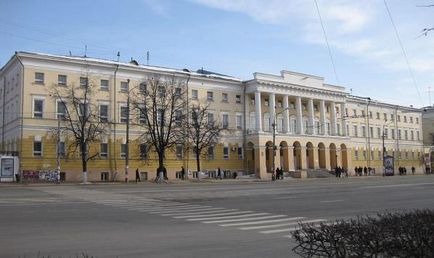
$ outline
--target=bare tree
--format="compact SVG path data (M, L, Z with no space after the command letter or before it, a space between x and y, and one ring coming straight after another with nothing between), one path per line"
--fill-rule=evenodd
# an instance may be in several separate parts
M57 86L53 87L51 95L57 99L57 118L61 120L62 128L61 126L62 134L65 135L69 140L70 144L68 149L72 151L67 153L75 153L78 151L81 159L83 175L83 183L87 183L87 169L88 161L97 156L100 153L96 151L89 153L89 148L92 143L100 141L101 137L106 134L106 130L107 123L102 121L99 116L99 110L94 99L94 90L91 84L90 86L87 78L81 78L80 85L78 86Z
M184 132L186 104L186 91L185 80L174 76L168 77L153 76L149 78L144 82L140 84L139 90L132 101L133 105L139 113L141 122L139 124L143 129L142 142L153 147L158 156L158 160L159 164L158 171L164 172L164 179L168 179L164 165L166 151L184 140ZM162 179L159 174L157 173L158 179Z
M419 37L422 36L427 36L429 32L430 33L432 31L434 31L434 27L430 27L432 28L426 28L422 29L421 34ZM434 4L429 4L427 5L419 5L416 7L423 7L427 8L434 7Z
M197 167L197 171L200 171L200 157L203 153L208 154L208 149L216 144L221 131L224 129L222 127L219 122L214 120L212 113L209 113L209 105L204 106L199 104L191 106L191 126L187 131L189 143L193 149L195 155ZM204 150L207 150L205 153Z

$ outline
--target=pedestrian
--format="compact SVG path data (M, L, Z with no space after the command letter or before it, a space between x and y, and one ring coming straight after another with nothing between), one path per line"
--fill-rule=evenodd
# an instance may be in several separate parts
M140 174L139 173L139 169L137 168L135 172L135 177L136 175L135 182L138 183L136 182L141 182Z
M415 168L416 167L412 166L411 171L412 171L412 175L416 174L415 173Z
M355 175L356 177L358 174L358 170L357 165L354 169Z
M338 167L335 167L334 171L335 169L335 177L338 178L339 176L339 174Z
M368 170L366 166L363 168L364 175L367 176L368 174Z
M185 170L183 166L181 168L181 179L184 180L185 180Z
M222 172L220 167L218 167L218 170L217 175L220 180L222 180L222 173L221 175Z

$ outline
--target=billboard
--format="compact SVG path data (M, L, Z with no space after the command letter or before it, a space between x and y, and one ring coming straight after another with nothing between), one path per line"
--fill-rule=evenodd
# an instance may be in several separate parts
M384 159L383 163L384 169L384 175L389 176L395 175L394 174L394 157L389 155L385 156Z

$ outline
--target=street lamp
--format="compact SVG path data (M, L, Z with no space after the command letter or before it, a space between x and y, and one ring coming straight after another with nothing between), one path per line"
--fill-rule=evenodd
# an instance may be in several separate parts
M273 149L272 156L272 171L273 175L275 171L275 156L277 147L275 146L276 128L276 119L277 115L278 115L284 112L285 111L291 109L288 107L286 108L285 108L279 112L275 113L274 116L272 126L272 145Z
M385 127L386 125L390 125L393 121L394 120L390 121L390 122L386 124L386 123L383 124L382 141L382 148L383 164L383 174L384 176L386 171L385 156L386 158L385 152L386 154L385 145Z
M127 97L127 111L126 130L126 142L125 161L125 183L128 183L129 157L129 127L130 121L129 123L130 117L130 91L129 87L130 79L127 79L127 90L128 88Z

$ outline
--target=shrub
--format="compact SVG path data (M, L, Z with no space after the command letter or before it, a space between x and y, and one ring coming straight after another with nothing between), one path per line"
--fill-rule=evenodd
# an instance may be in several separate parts
M343 220L338 220L330 224L323 223L317 224L299 224L300 228L292 233L292 235L297 244L292 250L301 257L402 257L412 257L417 258L430 257L434 257L434 210L415 210L413 211L393 213L391 212L380 213L375 216L360 216L355 219Z

